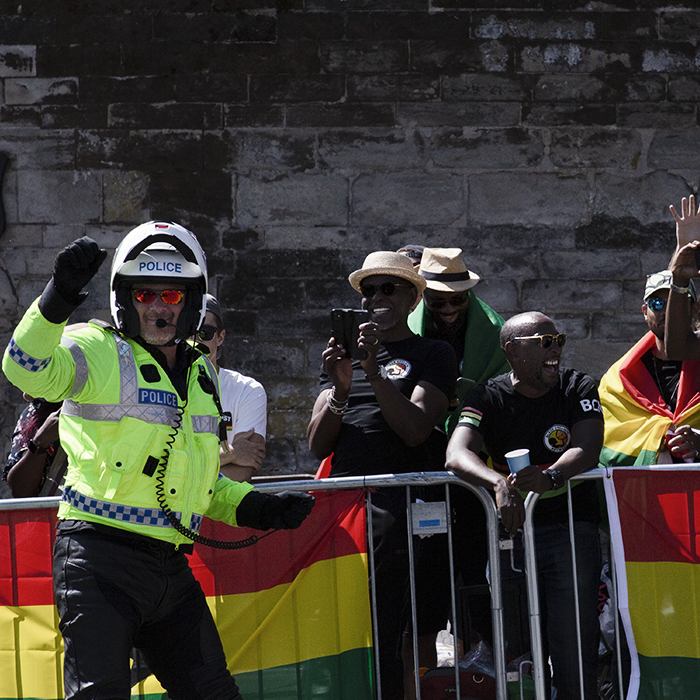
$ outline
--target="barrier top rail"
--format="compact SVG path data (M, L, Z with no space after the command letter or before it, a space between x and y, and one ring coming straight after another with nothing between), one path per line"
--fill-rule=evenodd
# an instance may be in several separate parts
M304 491L345 490L404 485L437 485L450 483L465 485L464 481L449 471L441 472L418 472L350 477L342 477L315 479L311 476L294 480L266 481L262 483L254 483L256 490L263 492L274 492L282 490L293 491ZM0 499L0 510L17 510L35 508L52 508L58 506L61 500L60 496L38 498ZM673 471L699 471L700 463L687 464L649 465L629 467L614 467L618 469L664 470ZM595 468L577 475L572 480L584 480L610 478L612 468Z

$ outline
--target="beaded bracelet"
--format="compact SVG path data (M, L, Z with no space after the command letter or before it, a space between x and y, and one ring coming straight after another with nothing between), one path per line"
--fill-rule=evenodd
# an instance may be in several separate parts
M347 399L343 402L337 401L335 398L335 387L333 387L327 395L327 403L330 411L336 415L343 415L347 407L348 403Z

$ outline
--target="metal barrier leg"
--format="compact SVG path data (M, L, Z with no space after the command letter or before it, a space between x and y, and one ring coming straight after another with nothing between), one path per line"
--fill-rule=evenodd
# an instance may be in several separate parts
M372 522L372 494L370 490L366 490L366 514L368 545L368 558L371 608L372 616L375 671L377 700L382 700L380 660L379 655L378 622L376 599L376 576L374 554L374 542Z
M575 617L577 636L577 643L578 665L580 696L581 700L585 700L582 643L582 637L579 600L579 588L578 571L576 555L575 533L573 515L573 509L571 487L570 480L567 484L568 523L571 552L575 607Z
M415 560L413 542L413 520L411 510L411 488L408 484L405 488L406 502L406 513L408 528L407 527L409 564L409 579L412 627L412 650L413 658L414 680L417 700L421 700L420 676L419 671L418 632L416 602L415 565Z
M452 529L452 515L449 490L449 484L444 485L447 516L448 561L449 565L451 604L451 628L453 640L453 652L454 658L456 697L461 698L460 678L459 667L458 634L456 603L455 578Z
M532 522L531 513L539 495L531 491L526 500L526 511L530 517L526 517L524 528L524 544L526 568L526 576L528 603L530 618L531 651L533 663L533 677L535 689L535 697L539 700L546 699L544 662L541 640L541 621L534 536L534 528Z
M620 621L618 609L618 586L614 555L612 542L610 542L609 550L610 574L610 579L612 584L611 597L611 602L614 612L613 622L614 626L615 650L618 690L618 698L624 698L624 692L623 665L622 655L621 632Z

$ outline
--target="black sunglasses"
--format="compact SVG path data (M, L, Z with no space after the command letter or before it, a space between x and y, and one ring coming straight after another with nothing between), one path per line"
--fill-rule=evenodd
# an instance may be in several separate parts
M468 292L463 293L450 298L438 300L430 298L429 296L424 293L424 301L425 305L432 309L438 310L443 308L447 305L454 307L459 307L465 304L468 298Z
M548 334L518 337L515 337L514 340L525 340L534 339L538 340L540 345L545 349L551 348L553 342L556 342L559 348L563 347L567 339L567 333L561 333L557 335Z
M410 288L412 285L394 283L392 282L386 282L380 285L364 284L360 284L360 291L365 298L370 298L374 296L377 291L381 291L382 295L386 297L392 297L396 292L397 288L403 287L404 288Z
M217 327L209 325L203 325L196 333L197 338L202 341L208 341L212 340L219 329Z

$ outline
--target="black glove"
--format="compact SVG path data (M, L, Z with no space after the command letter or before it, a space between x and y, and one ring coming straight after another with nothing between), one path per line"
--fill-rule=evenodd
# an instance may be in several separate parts
M242 500L237 509L236 514L238 524L260 530L279 529L297 529L311 512L315 503L314 497L310 494L299 492L282 492L278 494L267 494L251 491Z
M55 260L53 279L55 289L66 302L76 304L80 302L82 290L96 274L107 254L106 249L100 249L97 243L92 239L86 236L75 241L61 251L57 256Z
M82 237L63 249L56 257L53 277L46 287L39 302L39 307L43 316L52 323L61 323L67 320L74 309L86 299L88 294L82 292L83 287L93 278L107 255L107 251L99 248L98 244L89 237Z

